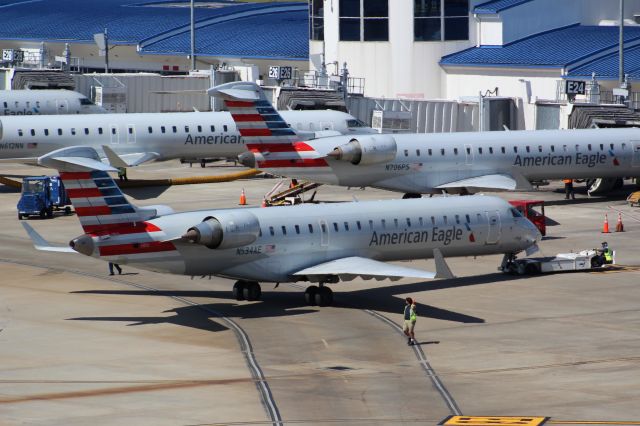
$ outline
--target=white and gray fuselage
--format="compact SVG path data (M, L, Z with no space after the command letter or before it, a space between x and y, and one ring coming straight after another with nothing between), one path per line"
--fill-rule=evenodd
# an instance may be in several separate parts
M285 167L263 168L271 173L313 180L317 182L350 186L368 186L409 193L422 193L439 192L443 189L468 186L485 189L527 189L528 182L549 179L575 178L640 177L640 128L614 128L607 129L554 130L426 134L400 134L357 137L339 136L305 142L323 156L327 165L323 167ZM367 142L379 138L392 138L396 149L386 157L383 151L369 150L385 160L368 164L357 164L327 156L331 151L354 140L362 141L364 146ZM513 180L514 188L507 188L498 174ZM272 157L262 155L267 160ZM394 144L383 144L388 147Z
M106 113L105 109L95 104L84 95L75 91L65 90L0 90L0 116L23 116L46 115L77 114L87 114Z
M90 146L101 152L104 144L120 155L156 152L158 161L180 158L235 158L245 150L245 145L230 114L226 112L192 112L188 113L155 113L101 114L74 116L0 117L0 160L6 162L12 159L26 163L35 163L35 158L64 147L75 146ZM331 110L316 110L312 111L281 111L282 115L290 126L301 132L311 133L329 131L344 134L357 134L374 132L349 114Z
M352 256L358 256L381 261L393 261L430 258L437 247L445 257L517 253L537 243L541 237L538 230L506 202L498 197L478 196L340 203L331 205L306 205L282 207L210 210L171 214L149 220L145 230L134 234L80 237L90 249L85 253L101 259L155 271L189 275L212 275L245 280L280 282L305 280L294 276L295 272L320 263ZM188 229L212 219L221 225L222 241L216 249L180 238ZM127 254L134 244L136 251L148 246L149 251Z

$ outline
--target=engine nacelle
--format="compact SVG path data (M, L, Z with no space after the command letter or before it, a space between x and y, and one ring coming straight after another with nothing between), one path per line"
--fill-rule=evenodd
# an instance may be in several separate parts
M214 217L207 217L199 224L190 228L182 237L197 244L200 244L212 249L226 249L240 247L253 243L258 238L260 231L260 226L259 221L256 216L249 212L241 211L233 212L222 212Z
M393 136L386 134L368 135L352 139L346 144L335 148L329 155L337 160L348 161L355 165L368 165L384 163L391 161L396 158L397 150L397 145Z

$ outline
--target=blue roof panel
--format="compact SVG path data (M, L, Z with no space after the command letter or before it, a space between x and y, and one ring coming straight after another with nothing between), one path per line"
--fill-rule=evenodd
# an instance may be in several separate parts
M576 25L539 34L519 40L503 46L484 46L471 48L460 52L445 56L441 60L441 65L473 66L543 67L555 68L564 67L577 61L582 60L616 46L618 41L618 28L611 26L580 26ZM625 30L625 41L640 40L640 27L629 26Z
M493 0L477 5L474 9L474 13L479 14L496 14L503 10L518 6L518 5L532 1L533 0Z
M618 52L614 52L602 57L582 65L574 69L570 69L566 76L570 78L590 78L594 72L598 80L618 80L619 59ZM624 72L629 75L630 80L640 80L640 46L635 46L630 48L625 48Z
M103 32L107 27L110 44L135 44L167 34L168 40L153 46L154 52L187 54L191 49L180 40L189 36L190 11L188 7L167 7L163 5L166 1L144 2L140 0L0 0L0 39L9 40L62 41L93 43L93 34ZM206 55L245 56L302 59L308 59L308 7L306 3L297 2L285 3L236 3L225 0L216 0L222 7L196 8L196 21L203 24L196 31L198 53ZM249 16L245 19L235 19L225 23L225 17L233 17L239 13ZM261 13L273 7L274 13L251 18L252 13ZM233 40L227 47L219 39ZM284 13L282 7L292 7L293 11ZM218 24L207 22L220 17ZM265 24L260 23L262 19L266 20ZM230 38L229 32L236 36ZM187 6L189 1L182 0ZM253 51L253 55L244 54ZM262 27L263 33L257 29Z

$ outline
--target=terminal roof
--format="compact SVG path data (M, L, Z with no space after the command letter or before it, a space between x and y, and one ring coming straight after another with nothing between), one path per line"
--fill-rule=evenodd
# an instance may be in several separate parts
M474 14L496 14L502 11L519 5L525 3L532 1L533 0L493 0L477 5L474 9Z
M156 1L124 0L102 0L98 1L72 0L0 0L0 39L56 42L93 43L93 34L102 32L107 28L110 45L122 44L137 45L141 54L173 54L186 55L190 52L189 31L190 12L188 0ZM308 60L308 4L299 2L261 3L238 3L227 0L200 0L196 3L207 3L216 7L199 7L195 10L197 53L203 55L233 57L257 57Z
M618 26L589 26L573 25L533 35L502 46L485 46L475 47L442 57L440 63L444 66L493 67L522 68L558 68L567 70L569 76L574 71L590 77L592 67L598 78L607 78L603 73L617 75L617 63L614 64L618 48ZM625 50L630 69L640 63L640 30L638 26L625 27Z

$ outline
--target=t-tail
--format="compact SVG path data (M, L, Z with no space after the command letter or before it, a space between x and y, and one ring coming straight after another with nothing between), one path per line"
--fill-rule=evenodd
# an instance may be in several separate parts
M327 167L328 163L324 160L325 155L319 153L311 146L303 141L280 115L266 98L263 91L258 85L248 82L233 82L214 87L208 90L208 94L223 99L224 104L231 114L240 134L246 142L247 152L240 155L239 160L242 164L248 167L263 169L280 169L306 167Z
M117 170L101 162L97 152L92 147L69 147L54 151L38 159L38 164L58 170L85 234L71 241L70 245L75 251L90 256L100 257L109 260L125 255L147 254L166 251L174 251L175 247L170 242L166 242L156 237L161 230L147 221L157 216L158 209L141 209L129 203L122 192L108 172Z

